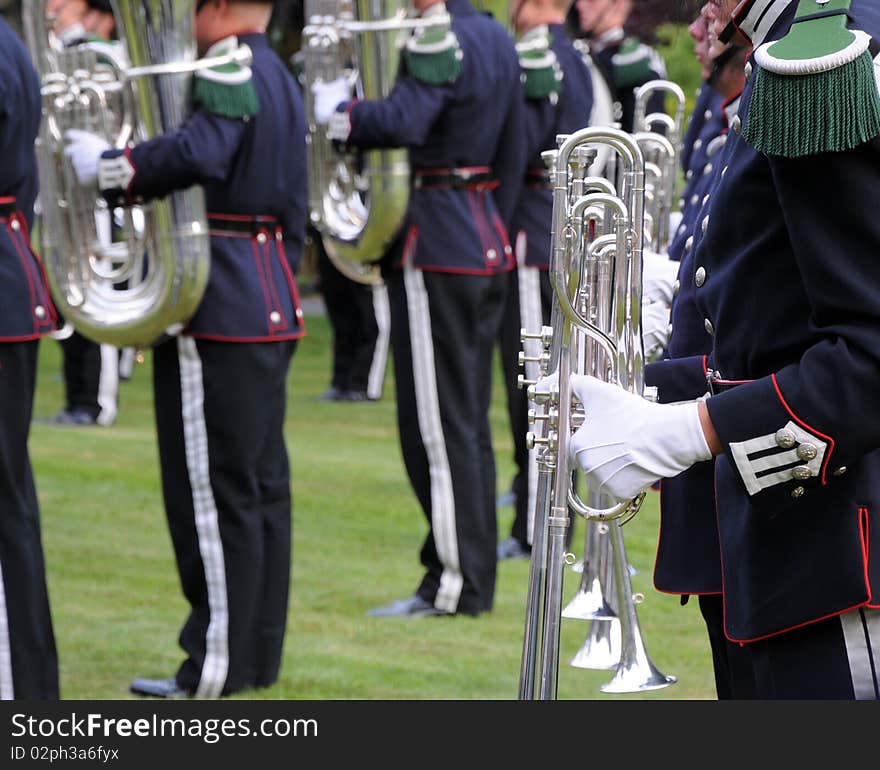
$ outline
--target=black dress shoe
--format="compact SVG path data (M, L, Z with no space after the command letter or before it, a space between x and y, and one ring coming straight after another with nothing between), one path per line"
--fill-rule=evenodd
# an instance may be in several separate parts
M192 697L192 693L180 687L177 682L175 677L171 677L166 679L151 679L141 678L133 680L130 686L130 691L134 694L150 697L170 699L183 699Z
M518 559L528 559L531 555L531 550L530 546L525 545L515 537L511 536L497 544L497 557L499 560Z
M436 616L447 616L455 614L446 611L437 609L429 602L418 595L414 595L405 599L395 601L390 604L370 609L366 614L371 616L388 617L413 617Z
M96 418L84 409L64 409L58 413L55 417L50 420L50 424L54 425L75 426L84 426L97 424Z

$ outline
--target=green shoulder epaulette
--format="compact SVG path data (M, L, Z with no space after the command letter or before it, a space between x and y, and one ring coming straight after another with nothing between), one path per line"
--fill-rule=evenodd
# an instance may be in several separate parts
M408 73L418 80L431 85L441 85L453 83L461 75L463 54L457 37L453 31L447 27L438 25L423 28L408 39L404 51L404 62Z
M196 71L193 78L192 101L194 106L224 117L235 119L250 118L259 112L259 100L252 79L252 72L250 67L233 62L218 66ZM206 52L206 59L232 53L240 48L237 37L229 37L215 44Z
M546 26L536 29L535 33L527 33L516 45L521 71L521 78L524 88L525 97L532 100L557 99L563 77L563 73L555 53L551 48L551 40Z
M629 37L622 42L617 53L612 57L613 79L617 90L629 89L659 77L665 77L665 66L656 51L648 45L641 43L637 38Z
M870 36L863 31L847 29L847 21L851 0L800 0L794 20L788 33L777 41L761 45L755 50L756 76L742 137L759 151L771 155L797 157L850 149L880 135L880 96L874 74L873 60L869 50Z

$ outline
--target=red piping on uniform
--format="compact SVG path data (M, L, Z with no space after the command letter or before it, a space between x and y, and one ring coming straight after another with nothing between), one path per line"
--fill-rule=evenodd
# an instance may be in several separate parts
M489 247L485 224L476 203L475 191L472 188L467 190L469 209L470 207L472 217L480 238L481 246L484 258Z
M808 620L790 627L783 628L761 636L744 639L738 639L728 636L725 623L725 637L731 642L743 644L760 641L778 636L778 635L802 628L827 619L839 616L856 609L863 607L870 606L867 601L858 603L849 607L815 618Z
M22 253L21 246L15 230L12 229L11 225L13 221L18 222L18 218L14 215L7 223L7 228L10 240L12 243L28 281L30 304L32 315L36 301L36 290L34 284L32 269L28 266L28 261ZM35 321L34 325L36 329L38 325ZM33 317L32 320L37 321Z
M305 332L301 330L296 332L283 335L271 336L267 335L258 337L239 337L220 335L197 333L186 332L185 335L194 339L198 339L223 342L243 343L279 342L284 341L297 340L305 336Z
M859 507L859 514L860 535L862 542L863 556L865 571L865 577L866 587L870 597L874 598L871 588L869 574L870 535L869 518L869 511L867 507ZM870 603L866 606L877 609L880 605Z
M704 378L708 376L708 367L707 362L708 356L704 355L702 358L702 364Z
M402 254L401 263L404 265L410 262L414 267L414 256L418 240L418 226L413 224L408 231Z
M822 485L826 485L826 471L830 458L835 446L835 441L830 437L811 427L806 423L797 417L787 403L781 392L775 372L771 377L774 387L779 398L789 415L802 427L829 442L829 450L822 465L821 476L821 481Z
M270 318L270 331L274 334L276 329L279 331L288 327L288 320L284 314L283 308L274 278L274 274L271 263L271 252L270 237L267 230L263 229L259 231L265 235L266 241L263 245L263 256L272 303L281 317L282 323L276 324L272 324Z
M263 272L263 268L262 261L257 248L256 237L251 237L252 252L264 298L264 303L266 314L264 320L268 321L268 315L271 302L266 282L266 278ZM266 326L271 336L271 323Z
M303 334L305 334L305 326L304 315L301 311L301 306L297 282L287 259L280 228L276 229L276 245L279 257L279 261L286 278L293 302L294 316L299 327Z
M515 261L512 248L509 239L509 235L507 230L496 211L493 214L493 223L500 242L502 245L503 262L504 266L510 265L511 267L515 266Z

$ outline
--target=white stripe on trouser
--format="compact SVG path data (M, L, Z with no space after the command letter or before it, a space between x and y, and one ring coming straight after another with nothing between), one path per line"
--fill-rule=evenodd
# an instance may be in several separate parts
M390 338L390 307L387 285L383 282L373 285L372 290L373 308L378 330L370 371L368 376L367 393L368 398L376 400L381 398L386 372Z
M112 425L116 418L117 414L119 375L119 356L117 348L111 345L100 344L100 369L97 400L100 410L96 419L97 423L103 426Z
M518 281L521 327L537 333L543 326L540 285L540 274L537 268L520 265L518 269ZM538 475L537 452L534 448L528 451L528 471L527 478L528 500L527 542L531 545L533 541L534 517ZM541 341L530 339L523 341L523 351L527 357L536 358L542 353ZM537 361L527 361L524 368L526 379L536 381L541 377ZM529 408L535 408L535 404L530 401Z
M204 411L204 388L201 362L195 340L181 335L178 339L182 412L185 452L200 554L204 565L209 609L209 621L205 642L205 657L196 696L200 698L216 698L221 695L227 677L229 661L228 644L228 600L225 571L225 562L219 528L218 514L210 480L207 432Z
M404 280L407 303L412 361L418 423L429 466L432 530L438 556L443 567L438 590L434 602L435 608L449 612L456 612L463 587L463 581L458 552L456 514L451 473L442 426L437 385L429 303L423 273L414 268L408 260L404 269Z
M840 615L846 646L855 700L880 700L880 610L860 608Z
M15 696L11 657L11 647L8 616L5 594L5 586L3 578L2 565L0 563L0 700L13 700Z

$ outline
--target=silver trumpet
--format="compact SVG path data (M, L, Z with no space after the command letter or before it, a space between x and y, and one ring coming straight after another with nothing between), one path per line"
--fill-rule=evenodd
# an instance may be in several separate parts
M614 679L601 689L605 692L633 692L665 686L676 680L659 672L647 658L638 623L621 527L637 513L644 498L644 492L630 500L609 501L593 496L591 506L581 500L575 489L568 461L571 432L583 418L571 397L570 378L573 373L591 373L639 395L644 395L644 358L641 329L641 288L645 190L645 158L634 136L612 127L593 127L558 138L558 149L544 154L554 187L550 275L555 294L550 327L537 335L525 333L523 338L545 340L545 372L558 375L541 384L525 381L531 399L544 411L535 415L536 432L528 435L528 444L538 449L538 491L534 514L534 538L528 588L519 694L520 699L554 699L557 694L564 566L571 557L565 552L570 510L591 522L603 522L607 525L620 634L620 654ZM600 145L613 148L619 194L587 181L589 164Z

